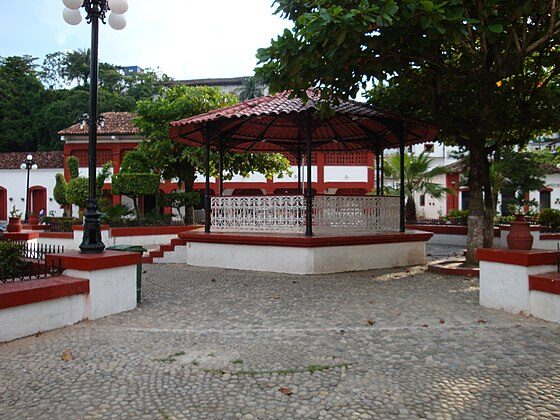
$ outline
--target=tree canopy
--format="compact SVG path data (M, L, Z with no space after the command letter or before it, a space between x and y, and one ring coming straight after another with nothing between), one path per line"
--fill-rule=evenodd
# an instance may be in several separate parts
M432 120L441 128L442 138L465 147L469 154L469 181L470 201L468 261L474 262L475 248L491 244L491 236L484 238L483 231L491 232L495 206L490 191L489 156L504 145L525 143L533 134L560 128L559 99L558 95L560 63L558 43L560 31L560 14L555 0L513 2L505 0L383 0L377 1L359 0L275 0L278 13L294 22L294 26L272 41L270 47L259 50L260 67L256 71L273 90L293 89L294 93L305 98L305 89L316 86L325 100L334 100L357 95L360 90L371 87L370 98L374 103L396 108L404 113Z
M21 151L50 150L62 149L63 144L59 140L57 132L77 122L78 118L88 111L89 50L83 50L48 54L41 66L37 63L37 59L29 56L0 57L0 152ZM143 72L127 74L122 68L106 63L100 63L99 111L133 111L138 100L152 97L169 78L158 71L148 69Z

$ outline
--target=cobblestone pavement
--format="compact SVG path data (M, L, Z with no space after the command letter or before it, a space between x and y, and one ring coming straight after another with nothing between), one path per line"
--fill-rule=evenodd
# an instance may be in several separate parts
M297 276L168 265L146 267L144 287L145 301L134 311L77 325L0 345L0 418L135 418L158 419L189 418L478 418L551 418L560 416L560 325L479 307L478 302L478 283L476 279L430 274L420 268L311 276ZM74 360L64 361L60 355L69 348Z

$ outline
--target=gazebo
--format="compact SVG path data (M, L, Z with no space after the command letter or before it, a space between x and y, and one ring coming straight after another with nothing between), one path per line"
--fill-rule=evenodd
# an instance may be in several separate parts
M206 242L223 240L230 244L232 236L217 235L226 231L244 235L245 240L258 231L261 243L263 233L277 234L276 243L287 233L292 234L291 238L309 238L308 242L299 240L298 246L335 235L339 244L341 236L360 239L351 243L365 243L365 237L370 237L373 242L383 237L393 236L399 242L407 241L394 233L405 233L404 159L405 147L417 143L433 141L439 132L436 126L385 111L371 105L355 101L346 101L332 105L332 113L321 117L318 94L309 89L307 101L291 97L289 92L251 99L229 107L212 111L171 123L170 138L188 145L205 147L205 233L213 232L213 240L198 235L197 240ZM288 152L294 155L298 164L298 188L303 193L291 196L222 197L223 156L226 151L237 152ZM376 156L376 196L347 196L314 195L312 185L312 152L317 151L328 152L361 151L373 151ZM401 181L400 196L383 196L382 158L384 149L399 148L401 158ZM219 158L220 195L210 197L210 150L217 150ZM301 179L299 170L305 159L306 179ZM410 232L409 238L418 242L417 232Z
M433 235L425 232L405 230L404 207L404 154L406 146L436 139L438 129L432 125L387 112L370 105L354 101L346 101L332 106L333 113L323 117L319 112L319 97L308 90L309 101L290 97L289 91L249 100L232 106L171 123L170 139L194 146L204 147L206 184L205 189L205 232L189 231L178 235L185 245L173 261L193 265L301 274L313 274L415 265L425 263L425 242ZM376 158L376 196L340 196L313 194L312 152L373 151L378 157L384 149L399 148L401 156L401 196L383 196L381 160ZM223 171L223 156L226 151L239 152L288 152L294 155L298 164L298 194L287 196L232 197L222 195L221 175ZM210 164L211 150L216 150L219 157L220 194L210 197ZM305 159L305 179L299 175Z

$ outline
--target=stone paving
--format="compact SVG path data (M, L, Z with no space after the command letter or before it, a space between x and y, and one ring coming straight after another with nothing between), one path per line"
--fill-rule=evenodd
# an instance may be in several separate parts
M560 418L560 325L479 307L478 302L478 279L436 275L419 268L312 276L296 276L170 265L146 266L143 303L135 311L81 324L0 345L0 415L1 419L132 418L160 419L201 418L287 419L292 418ZM65 362L61 357L65 350L71 350L73 359Z

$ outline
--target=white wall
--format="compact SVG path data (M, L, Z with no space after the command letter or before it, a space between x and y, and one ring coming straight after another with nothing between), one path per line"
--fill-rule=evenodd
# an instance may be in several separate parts
M8 215L14 205L25 216L26 179L27 175L27 170L16 169L18 170L0 170L0 186L6 188L8 197L7 204ZM46 216L53 210L56 216L62 216L62 211L54 199L53 195L53 191L55 184L55 175L58 173L63 173L63 169L40 169L30 171L30 179L29 183L30 187L37 186L42 186L46 188L47 192L47 201Z
M368 166L324 166L324 182L367 182L368 178Z

